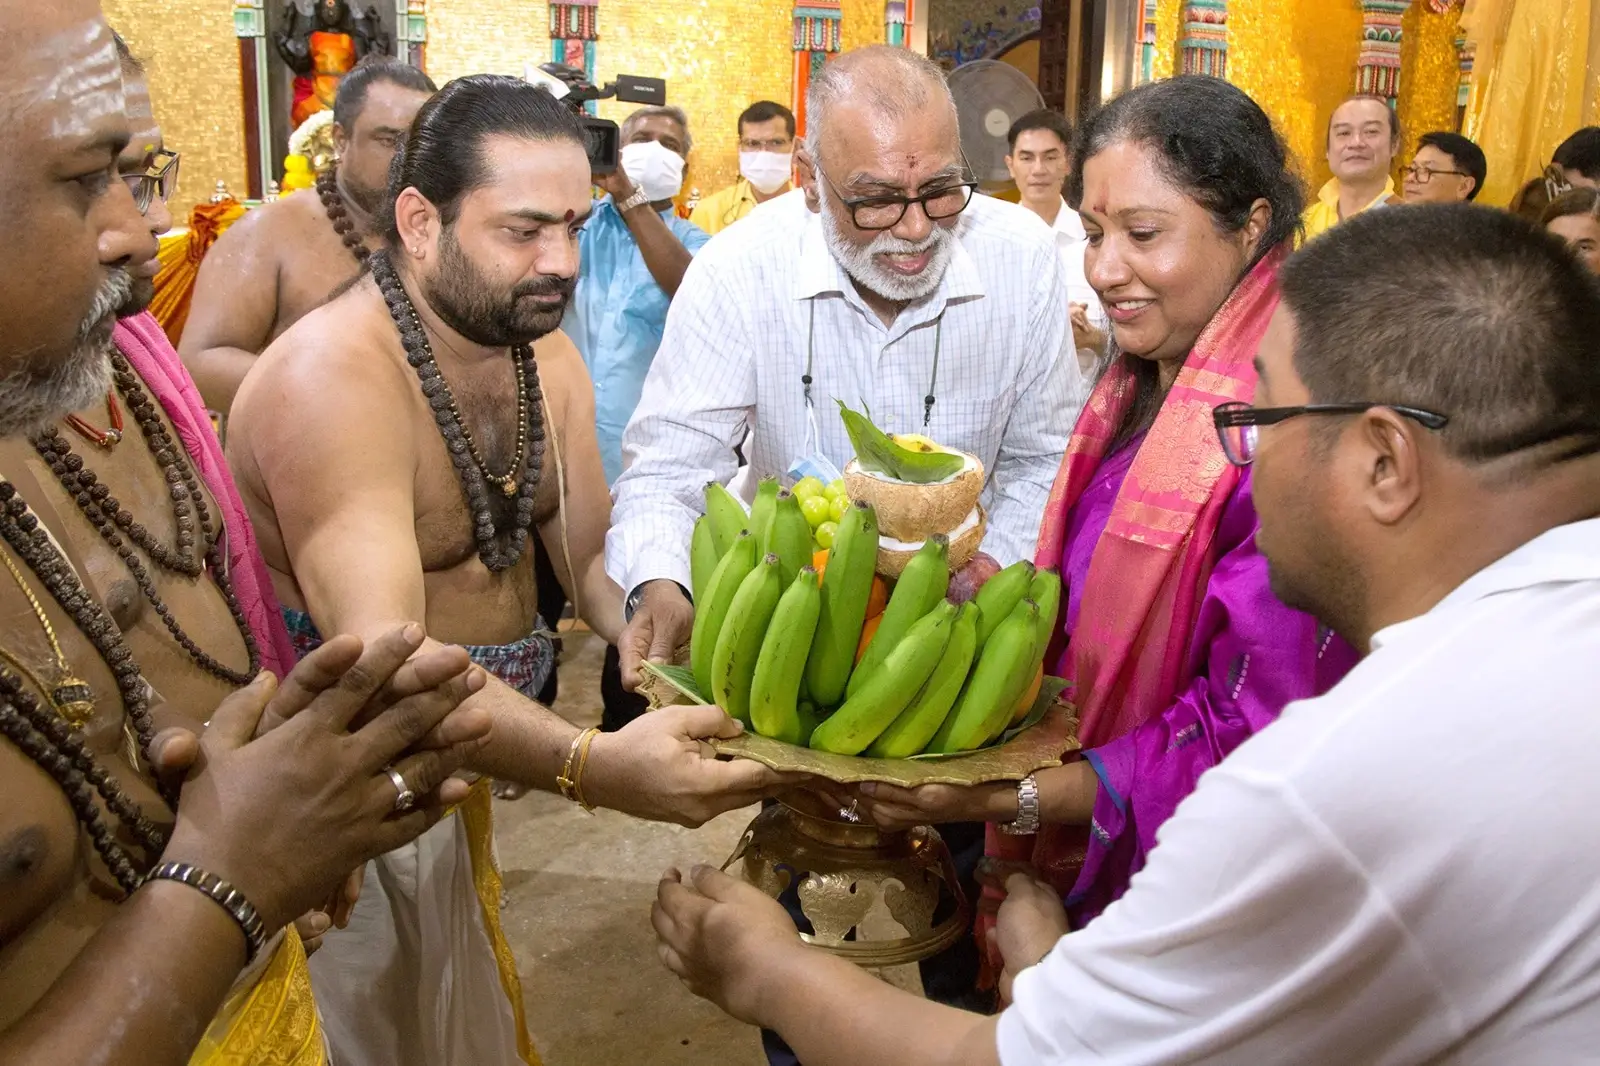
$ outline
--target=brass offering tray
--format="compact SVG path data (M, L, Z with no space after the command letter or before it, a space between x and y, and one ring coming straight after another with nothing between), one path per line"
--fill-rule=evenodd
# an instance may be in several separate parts
M958 755L888 759L841 755L793 745L748 731L736 739L710 741L718 753L751 759L778 771L806 773L842 784L874 781L908 788L926 784L971 785L994 781L1018 780L1041 769L1059 765L1065 755L1079 749L1076 710L1062 695L1064 683L1050 678L1022 726L1012 731L1010 739L994 746ZM706 703L676 668L644 663L649 676L639 689L654 709L667 706Z

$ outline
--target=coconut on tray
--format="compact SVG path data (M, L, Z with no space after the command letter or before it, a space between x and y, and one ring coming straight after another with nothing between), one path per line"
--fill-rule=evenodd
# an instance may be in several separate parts
M1028 715L1041 691L1043 655L1058 612L1061 589L1058 572L1018 562L994 575L967 604L950 602L950 577L979 551L987 520L979 500L985 476L979 460L919 436L890 436L841 403L841 414L856 453L839 484L797 483L792 491L764 481L749 512L720 484L706 486L706 513L697 521L691 548L695 624L691 640L691 668L670 678L751 725L759 735L839 754L893 758L969 751L989 746Z

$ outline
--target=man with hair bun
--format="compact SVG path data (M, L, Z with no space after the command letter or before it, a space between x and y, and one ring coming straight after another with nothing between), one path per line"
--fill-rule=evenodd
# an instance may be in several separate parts
M389 212L367 276L298 322L263 354L235 402L227 446L298 651L314 649L326 632L370 633L406 620L425 623L430 643L462 644L492 678L466 705L487 709L493 725L473 768L495 778L644 817L692 825L763 798L788 779L750 761L724 762L703 755L700 738L736 736L741 727L714 707L664 709L613 734L577 729L534 700L554 662L546 624L538 618L531 538L541 538L580 617L610 642L621 629L622 594L604 573L602 551L610 510L596 436L593 392L580 355L558 329L578 272L578 232L592 210L584 135L575 115L547 92L516 78L480 74L451 82L420 109L392 170ZM311 974L340 1066L489 1066L533 1060L518 985L499 923L487 778L454 814L416 843L371 864L348 930L317 953Z

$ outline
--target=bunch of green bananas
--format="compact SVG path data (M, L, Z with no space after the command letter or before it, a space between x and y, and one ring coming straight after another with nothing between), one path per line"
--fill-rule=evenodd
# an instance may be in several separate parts
M853 502L840 521L824 577L809 564L810 530L797 501L788 491L767 494L750 515L726 489L714 483L706 488L706 512L696 524L690 553L696 614L691 641L691 665L700 691L762 735L839 754L900 758L925 752L951 753L981 748L997 739L1032 703L1060 603L1060 575L1019 561L987 581L974 599L958 607L947 599L950 576L945 537L930 538L900 575L871 639L861 646L880 542L876 514L869 504Z

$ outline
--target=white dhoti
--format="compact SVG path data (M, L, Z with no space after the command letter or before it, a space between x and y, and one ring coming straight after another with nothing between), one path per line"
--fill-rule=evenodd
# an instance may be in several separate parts
M361 896L346 930L331 930L310 962L312 984L335 1066L538 1066L539 1060L525 1031L519 979L499 921L500 877L494 863L488 780L483 780L464 804L416 841L367 865Z

